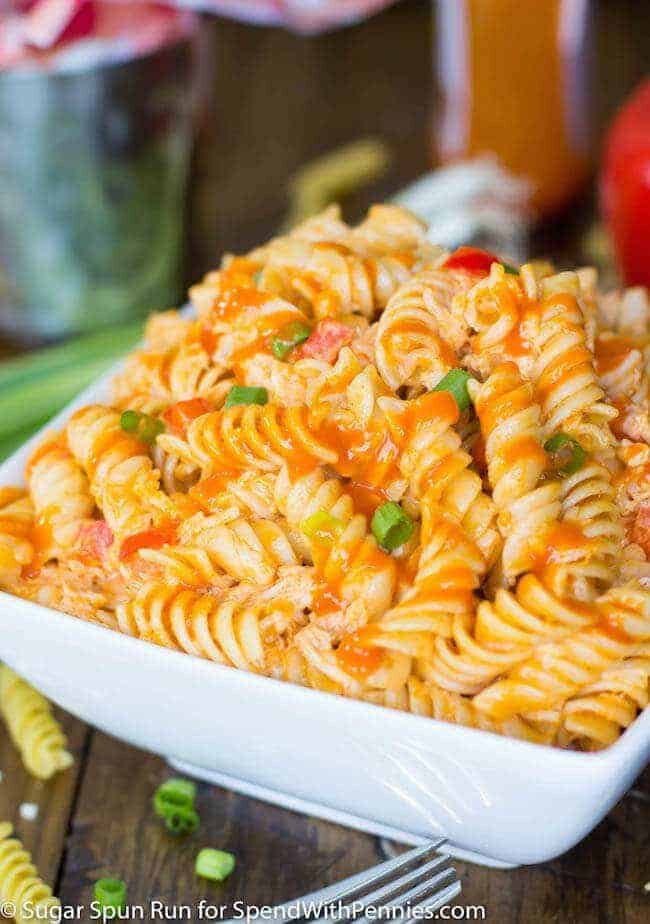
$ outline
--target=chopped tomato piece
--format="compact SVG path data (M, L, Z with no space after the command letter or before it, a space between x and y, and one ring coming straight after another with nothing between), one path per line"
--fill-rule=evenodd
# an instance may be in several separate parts
M342 347L350 343L354 337L354 332L349 326L338 321L325 319L319 322L310 336L294 354L302 358L315 358L330 363L335 362Z
M78 542L82 553L100 561L103 561L109 548L113 544L114 538L113 533L107 524L104 519L82 524L79 531Z
M154 527L128 537L123 541L120 551L120 559L123 561L129 558L143 548L157 549L175 542L177 537L176 532L176 526L172 524L166 526Z
M632 541L638 544L643 550L648 560L650 560L650 503L640 507L638 511L632 528L631 535Z
M175 403L165 410L162 416L169 429L179 435L184 435L189 424L195 419L209 412L212 408L209 402L202 398L195 398Z
M466 246L461 246L454 251L448 258L443 265L444 268L451 269L463 269L473 273L482 274L488 274L493 263L500 262L499 258L493 254L487 251L478 248Z

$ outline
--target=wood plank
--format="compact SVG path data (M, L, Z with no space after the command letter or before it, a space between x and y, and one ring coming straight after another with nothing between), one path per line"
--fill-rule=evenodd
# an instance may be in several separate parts
M75 763L69 770L44 783L29 776L23 767L20 756L14 747L4 726L0 723L0 768L2 775L0 786L0 819L11 821L17 834L33 855L35 863L43 879L51 884L55 884L66 837L70 815L73 808L79 779L83 771L88 730L84 724L68 715L55 711L69 738L69 748L75 757ZM38 818L33 821L22 820L19 816L19 806L23 803L35 803L39 808Z
M170 905L199 902L202 897L213 903L229 903L239 898L252 903L276 903L304 894L316 885L334 881L376 863L381 857L375 838L260 803L205 784L199 784L197 807L202 821L198 833L180 840L169 835L151 809L151 798L158 785L174 773L164 761L97 733L93 737L69 838L58 890L62 901L74 904L89 902L94 881L105 875L119 876L128 883L129 903L147 904L156 898ZM219 887L198 880L193 873L195 855L206 845L234 852L238 866L226 884Z

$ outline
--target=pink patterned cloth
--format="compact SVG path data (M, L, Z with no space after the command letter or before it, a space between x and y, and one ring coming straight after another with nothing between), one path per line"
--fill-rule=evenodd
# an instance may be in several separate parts
M92 41L101 45L97 50L107 51L107 43L113 43L116 49L132 46L132 54L138 54L174 38L174 32L186 22L190 11L210 12L255 23L281 25L303 33L314 33L354 22L371 15L395 0L167 0L167 5L116 0L0 0L0 69L21 66L50 67L70 50L69 46Z
M122 60L145 54L189 34L198 24L192 12L152 3L75 0L37 0L31 3L22 1L22 13L14 6L11 12L4 12L0 5L0 70L11 68L25 69L62 67Z

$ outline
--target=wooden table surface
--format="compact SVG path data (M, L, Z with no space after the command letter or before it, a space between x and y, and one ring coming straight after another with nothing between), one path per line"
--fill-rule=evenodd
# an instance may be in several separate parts
M349 140L368 135L385 137L394 152L394 163L386 179L348 203L351 215L408 182L428 167L433 108L430 5L408 0L355 29L313 39L216 20L206 25L215 75L216 96L213 111L203 125L197 153L187 280L214 265L221 250L246 248L273 232L286 210L286 179L302 162ZM150 810L151 794L170 773L164 761L111 739L66 715L63 720L76 758L74 768L46 785L29 780L7 738L0 731L0 818L12 819L40 869L66 904L89 903L94 880L110 873L128 881L130 903L143 904L158 898L170 908L205 898L216 905L240 898L251 904L276 903L375 864L383 855L378 839L282 810L202 784L199 791L200 832L181 843L166 835ZM619 922L642 924L650 915L650 823L650 772L646 774L588 838L563 857L541 866L498 871L458 862L463 882L462 904L485 906L487 920L497 922ZM646 0L603 0L595 9L597 62L596 125L600 127L636 81L647 71L650 58L650 3ZM536 248L567 263L580 256L580 228L591 213L588 201L577 210L578 222L565 220L539 231ZM193 856L201 846L216 846L236 853L238 865L227 884L217 888L194 879ZM37 821L19 820L18 806L31 801L40 807Z

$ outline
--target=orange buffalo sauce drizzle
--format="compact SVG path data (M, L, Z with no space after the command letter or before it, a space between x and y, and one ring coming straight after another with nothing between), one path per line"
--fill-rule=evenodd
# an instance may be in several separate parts
M548 467L548 456L546 452L538 441L532 437L528 436L523 436L513 440L505 445L502 450L502 457L504 462L509 465L513 466L525 463L536 463L544 469Z
M423 320L409 318L408 320L398 320L391 328L391 334L407 337L411 336L415 338L421 337L429 344L432 339L435 343L435 348L442 362L451 368L457 366L458 360L456 352L442 336L432 332L430 324ZM395 340L395 351L399 353L404 348Z
M544 402L550 397L553 390L560 387L575 377L576 366L582 365L593 366L592 355L586 344L586 339L583 335L581 344L573 346L568 350L564 350L549 363L543 371L537 383L537 397L540 402ZM580 310L575 297L567 293L557 293L546 299L541 307L543 313L544 307L557 306L565 309L569 314ZM561 318L557 322L559 329L564 330L575 330L575 322Z
M569 561L571 553L578 552L582 555L589 549L590 541L579 527L567 522L556 523L548 532L540 536L540 545L529 570L539 573L548 566Z
M141 549L145 548L158 549L166 545L172 544L177 541L177 524L170 523L151 528L132 535L125 538L121 545L119 555L120 560L125 561Z
M604 375L614 370L625 361L631 352L643 348L632 338L618 335L612 336L605 336L601 335L596 338L594 350L595 356L595 365L598 375Z
M385 656L384 649L377 647L373 644L376 636L376 629L372 626L366 626L345 636L337 649L337 657L344 669L362 679L366 678L377 670L383 663Z

